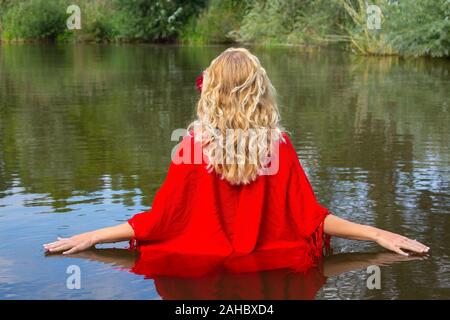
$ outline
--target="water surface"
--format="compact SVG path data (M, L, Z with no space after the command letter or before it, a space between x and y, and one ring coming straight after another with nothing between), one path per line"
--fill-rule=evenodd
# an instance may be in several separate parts
M83 45L17 45L0 47L0 299L111 299L165 299L156 278L129 271L136 261L126 251L114 250L104 258L104 251L72 257L45 257L41 245L56 238L124 222L134 214L150 207L155 193L164 179L174 143L169 139L173 129L185 127L193 118L196 99L195 78L225 47L215 46L208 47ZM379 264L391 258L378 256L384 250L371 243L332 239L332 246L340 265L344 262L345 268L318 281L314 296L318 299L375 299L450 298L450 163L449 148L450 126L450 61L442 60L356 57L338 51L311 51L298 48L253 49L257 54L278 91L283 124L288 130L320 202L336 215L403 234L428 244L434 252L428 259L388 263L381 267L381 289L369 290L365 284L369 275L364 265ZM298 283L312 280L309 276L289 278L279 269L269 276L263 272L236 279L223 274L220 282L213 281L203 288L219 291L234 283L248 283L248 288L254 288L255 281L266 285L263 298L273 297L270 283L277 283L281 277L295 299L304 288ZM78 265L82 273L82 287L79 291L66 289L67 269L69 265ZM236 298L245 298L240 291L228 292ZM190 280L185 288L199 283ZM113 247L125 248L127 244L117 244Z

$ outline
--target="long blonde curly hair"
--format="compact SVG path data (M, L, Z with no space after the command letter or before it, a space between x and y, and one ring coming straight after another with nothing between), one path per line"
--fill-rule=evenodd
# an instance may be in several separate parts
M189 125L188 130L194 133L195 140L200 141L207 160L210 171L214 170L222 178L234 185L247 184L255 180L269 163L275 144L279 139L283 140L279 112L276 100L276 92L258 58L246 49L232 47L227 49L214 59L209 66L203 73L203 81L200 98L197 105L197 119Z

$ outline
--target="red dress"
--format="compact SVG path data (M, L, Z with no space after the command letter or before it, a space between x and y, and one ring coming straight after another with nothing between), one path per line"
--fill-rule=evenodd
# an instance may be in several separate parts
M217 256L176 254L157 251L140 254L130 271L141 276L154 280L154 285L159 295L162 299L205 300L215 299L274 300L296 300L315 299L317 293L326 282L327 278L323 275L323 264L294 273L292 269L297 269L301 258L296 248L289 249L263 250L246 255L222 257Z
M134 230L135 236L130 243L143 253L160 251L184 254L214 255L224 257L245 255L264 250L298 248L298 256L302 262L302 268L315 264L323 255L323 221L329 211L317 202L310 183L298 159L297 154L287 135L284 134L285 142L279 142L278 173L271 175L261 175L253 182L247 185L232 185L213 172L207 172L205 161L201 160L201 164L195 164L195 149L201 146L189 135L184 138L169 168L166 179L155 196L152 208L147 211L136 214L128 222ZM178 165L180 159L191 158L190 164L182 163ZM325 237L325 243L328 250L329 237Z

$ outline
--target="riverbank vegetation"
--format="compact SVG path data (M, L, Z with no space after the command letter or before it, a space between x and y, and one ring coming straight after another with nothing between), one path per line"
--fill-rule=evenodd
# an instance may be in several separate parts
M268 45L338 46L358 54L448 57L450 49L450 0L372 0L370 4L378 6L369 8L367 1L359 0L139 0L130 1L125 0L0 0L0 35L2 42L53 41L76 42L176 42L190 44L230 43ZM77 4L81 11L81 30L69 30L65 24L69 15L65 11L70 4Z

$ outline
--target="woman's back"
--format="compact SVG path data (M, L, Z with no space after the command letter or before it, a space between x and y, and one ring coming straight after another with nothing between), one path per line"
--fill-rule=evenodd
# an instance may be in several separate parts
M278 170L270 174L258 176L256 180L248 184L233 185L215 173L207 170L207 162L195 163L193 150L200 147L192 136L185 136L171 164L165 181L155 197L152 209L136 215L129 221L135 232L135 242L141 250L160 250L186 253L223 255L246 254L256 251L283 248L302 247L308 250L301 250L312 259L305 259L309 264L315 258L321 256L322 244L322 222L328 211L317 203L309 182L299 162L295 151L287 135L283 134L285 142L279 141L277 155L272 158Z

